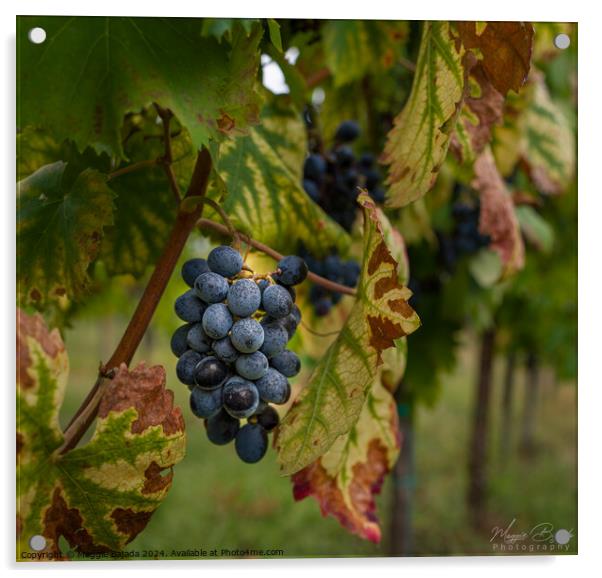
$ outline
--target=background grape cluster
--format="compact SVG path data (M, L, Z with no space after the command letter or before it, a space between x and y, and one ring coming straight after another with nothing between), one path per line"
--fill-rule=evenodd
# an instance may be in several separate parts
M182 277L191 288L175 300L175 313L186 323L173 332L171 350L179 358L176 367L177 376L190 390L190 406L193 413L204 420L208 439L219 446L233 441L238 455L246 463L255 463L265 455L268 445L268 433L279 424L279 416L271 404L284 404L289 400L291 390L288 378L298 375L301 365L298 356L286 348L301 321L301 312L295 304L295 285L304 281L308 271L306 263L298 256L286 256L279 262L277 272L271 275L256 275L243 268L243 259L239 252L229 246L220 246L210 252L207 259L191 259L182 266Z

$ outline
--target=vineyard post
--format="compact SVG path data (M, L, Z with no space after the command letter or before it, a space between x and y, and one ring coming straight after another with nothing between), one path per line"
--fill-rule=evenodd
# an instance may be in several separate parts
M524 405L522 417L521 438L519 447L521 455L527 458L532 457L535 451L535 429L537 409L539 393L539 362L537 356L531 351L527 357L526 365L525 384L525 392Z
M512 431L512 415L514 391L514 385L516 369L516 352L512 350L507 353L506 359L506 363L502 401L502 413L500 443L500 452L503 463L507 459L511 445Z
M495 330L491 328L484 331L481 336L481 344L474 402L472 432L469 445L468 468L468 484L467 503L472 524L478 529L484 525L487 493L487 463L489 411L493 369L493 360L495 337Z

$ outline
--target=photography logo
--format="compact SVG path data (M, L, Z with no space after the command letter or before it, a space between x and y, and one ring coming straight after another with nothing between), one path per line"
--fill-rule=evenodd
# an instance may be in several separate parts
M542 522L530 528L520 529L515 518L506 526L493 526L490 540L493 551L507 553L542 553L569 552L570 542L574 535L572 530L562 528L556 529L552 523Z

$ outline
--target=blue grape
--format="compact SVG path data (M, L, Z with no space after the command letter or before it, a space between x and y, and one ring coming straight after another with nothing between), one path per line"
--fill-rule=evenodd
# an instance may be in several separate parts
M210 391L205 390L199 387L193 387L190 398L190 407L193 414L197 417L206 419L212 417L218 413L222 407L222 398L223 392L221 388L217 388Z
M299 324L295 316L292 313L279 320L279 324L286 330L289 340L292 338Z
M374 155L371 153L363 153L360 158L359 161L359 165L364 169L370 169L374 164L376 160Z
M338 127L335 134L335 139L339 142L351 142L355 140L359 137L361 131L358 123L352 120L348 120L341 123Z
M202 319L202 325L205 332L211 339L220 339L226 336L233 324L233 318L227 306L222 303L217 303L209 306L205 312Z
M201 258L187 260L183 265L181 271L181 275L183 279L190 287L194 287L195 280L201 274L210 271L206 260Z
M189 350L181 355L176 365L176 373L179 380L183 383L189 386L195 386L194 375L196 366L200 363L204 356L197 352L192 350Z
M343 169L348 169L353 165L355 158L353 152L350 147L344 146L340 146L335 152L335 157L337 166Z
M172 352L176 357L180 357L188 348L187 337L189 331L193 325L191 324L188 324L181 326L173 333L170 344Z
M288 291L284 287L277 285L272 285L265 289L262 296L262 308L269 315L277 319L284 317L290 313L293 305L293 301Z
M301 367L301 363L298 356L292 351L286 350L272 357L270 361L271 366L287 377L292 377L298 374Z
M211 349L211 340L204 330L201 323L195 323L190 329L187 335L187 343L188 347L200 353L208 353Z
M213 443L217 445L224 445L232 441L236 436L239 430L240 426L239 420L233 417L222 408L218 413L205 421L206 430L208 439Z
M223 388L223 401L224 407L228 413L234 417L241 418L246 418L252 415L256 410L260 401L258 389L254 383L238 376L234 376L227 381Z
M320 199L320 191L318 185L313 180L307 179L303 179L303 188L308 195L314 202L318 202Z
M306 159L304 163L304 178L313 182L319 184L323 181L326 172L327 166L325 159L320 154L310 154Z
M325 316L329 313L332 308L333 304L332 298L329 296L327 297L322 297L315 302L314 303L314 309L317 316Z
M260 306L262 297L260 289L254 281L250 279L238 279L230 288L227 297L228 307L233 314L240 317L250 317Z
M240 459L246 463L255 463L261 460L264 456L268 447L268 437L264 428L257 424L246 424L237 433L235 441L235 450Z
M361 272L361 268L358 262L353 260L349 260L343 263L342 272L342 280L343 284L349 287L355 287Z
M234 347L231 342L230 337L225 337L221 339L213 342L213 350L217 358L228 364L231 364L235 362L239 355L239 353Z
M206 308L206 306L197 296L193 290L188 290L176 299L175 304L175 311L177 316L184 321L192 323L200 321Z
M207 272L202 274L195 280L194 289L196 293L201 299L207 303L218 303L224 301L227 295L229 288L227 280L222 276L214 272Z
M293 255L285 257L279 261L278 266L280 272L277 276L278 282L288 286L297 285L304 281L308 273L308 267L305 261L300 257Z
M275 355L285 350L289 337L287 330L279 321L269 323L264 325L263 329L264 333L264 340L260 350L263 353L268 357Z
M268 360L264 354L259 351L249 354L241 354L236 361L235 367L238 374L243 377L250 380L256 380L263 376L267 372L269 365Z
M224 277L232 277L236 275L242 270L243 260L239 252L231 247L222 245L213 249L209 254L207 260L210 270Z
M252 353L260 348L264 341L264 330L260 323L251 318L244 318L235 322L232 328L230 338L232 343L237 350L243 353Z
M194 371L194 381L197 386L209 390L214 389L222 385L229 376L228 368L223 362L212 356L207 356L196 365Z
M280 420L278 412L270 405L265 404L261 411L258 410L254 415L257 423L263 427L267 432L271 431L278 426Z
M269 368L267 373L263 377L256 381L256 386L262 400L269 403L283 404L287 402L290 397L291 392L290 385L286 377L274 368Z
M270 286L270 282L266 279L261 279L257 281L257 285L262 295L266 288Z

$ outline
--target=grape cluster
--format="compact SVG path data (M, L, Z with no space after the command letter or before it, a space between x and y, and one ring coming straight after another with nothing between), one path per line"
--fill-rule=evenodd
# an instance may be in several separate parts
M175 301L175 311L178 317L187 323L175 331L171 340L171 350L179 358L176 367L177 377L190 388L190 406L193 413L204 420L208 439L216 445L225 445L233 440L237 455L246 463L255 463L265 455L268 445L268 433L279 424L279 416L271 404L285 404L292 393L288 379L300 373L300 361L297 355L286 348L301 320L301 312L295 304L295 286L303 281L308 271L305 261L297 256L288 256L279 261L276 274L259 276L243 269L243 259L239 252L229 246L219 246L210 252L207 259L191 259L182 266L182 277L191 288ZM241 428L241 420L247 421Z
M375 166L375 157L367 152L357 159L349 145L361 135L359 125L353 121L344 121L337 129L332 150L322 154L316 150L307 156L305 161L303 175L303 186L306 193L346 230L350 231L353 225L358 207L356 201L359 191L358 187L366 188L373 199L379 203L384 202L384 191L380 186L382 178Z
M361 269L359 263L353 259L345 260L341 259L336 250L332 249L327 257L323 259L318 259L312 255L302 246L298 252L304 259L310 269L317 274L339 284L349 287L356 287ZM319 285L312 285L309 294L310 302L313 304L316 315L320 316L324 316L328 314L333 306L339 302L342 296L340 293L331 291Z
M475 253L480 249L489 245L491 240L489 236L481 234L479 230L479 220L480 208L479 203L469 204L457 201L452 206L452 215L455 224L452 236L453 243L455 250L458 255Z

